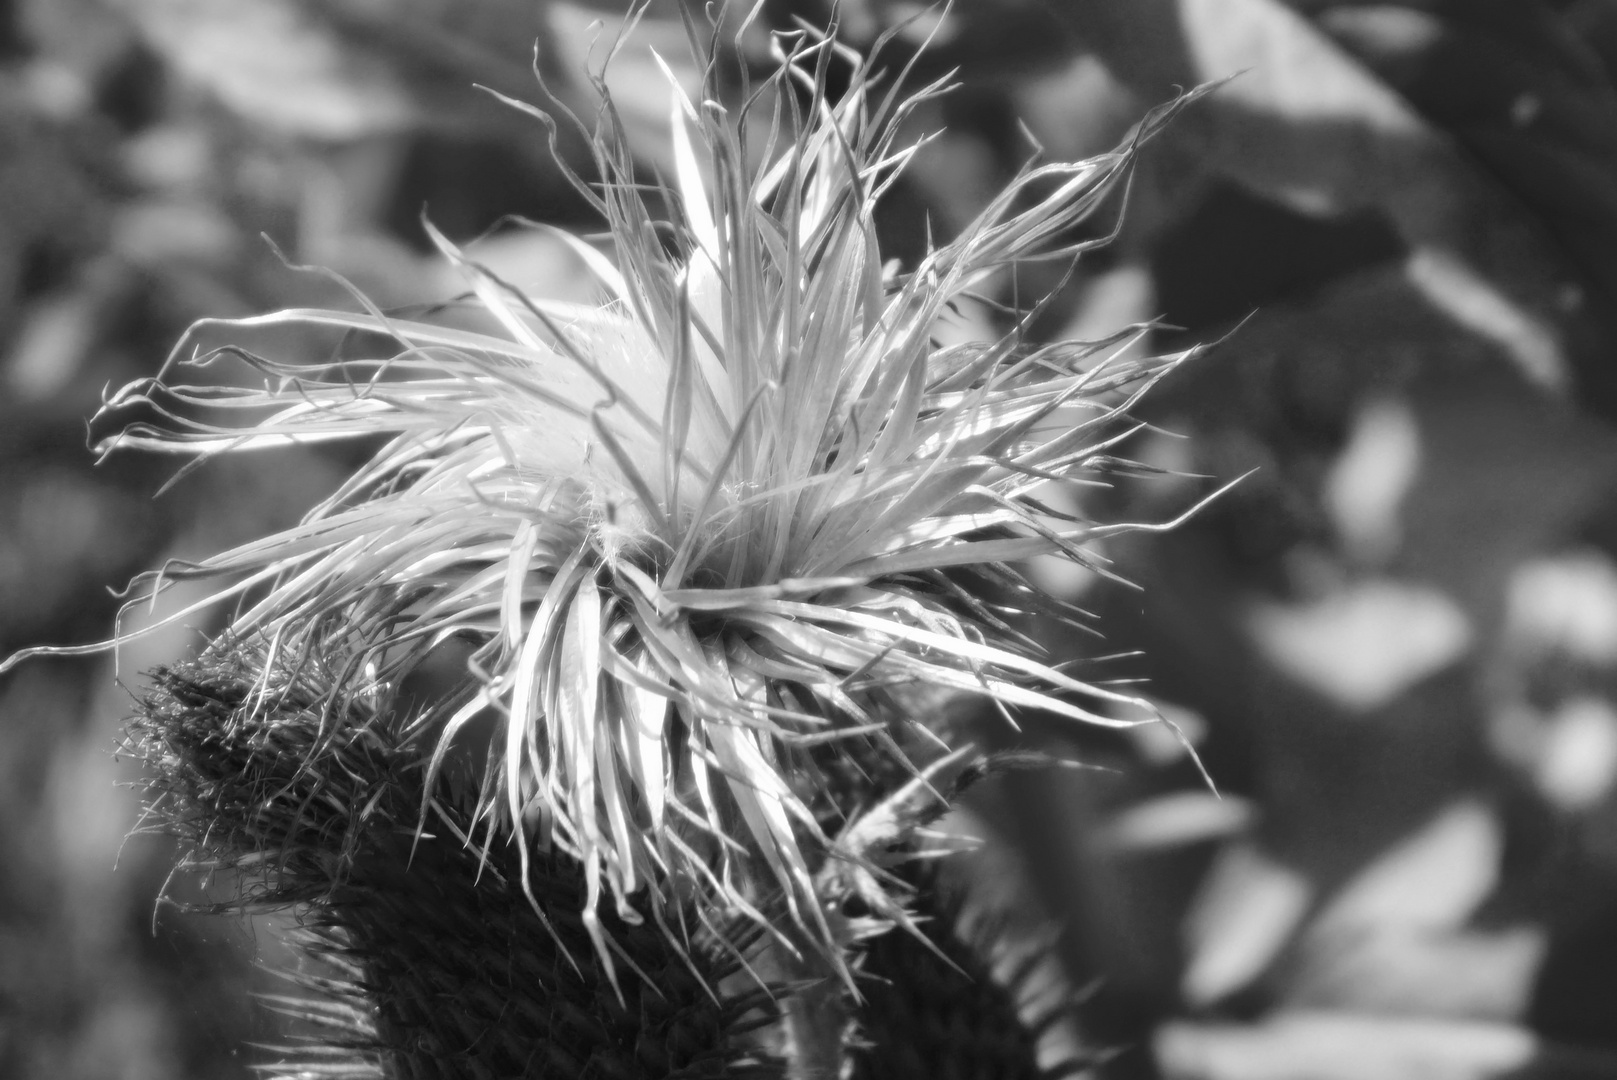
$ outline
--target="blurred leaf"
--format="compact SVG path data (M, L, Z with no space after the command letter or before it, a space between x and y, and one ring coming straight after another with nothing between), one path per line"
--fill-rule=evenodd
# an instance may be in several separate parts
M1144 110L1144 103L1104 64L1091 54L1080 52L1055 70L1047 73L1032 65L1025 69L1009 88L1018 118L1033 132L1049 158L1056 160L1077 160L1107 151L1125 137Z
M1172 1080L1478 1080L1509 1077L1518 1080L1603 1080L1617 1073L1617 1054L1550 1043L1515 1025L1456 1020L1368 1016L1344 1012L1298 1012L1255 1025L1178 1023L1166 1024L1154 1043L1164 1076Z
M1610 305L1617 302L1617 95L1599 57L1543 4L1492 0L1404 4L1324 3L1310 2L1322 29L1479 160L1488 172L1512 192L1585 275L1588 295L1565 298L1606 316L1608 332L1617 328L1610 320Z
M1137 854L1226 838L1250 828L1255 816L1254 807L1249 801L1231 796L1222 797L1207 791L1183 791L1148 799L1120 811L1097 830L1097 842L1105 849L1122 854Z
M1370 1013L1517 1021L1526 1021L1537 974L1547 949L1547 932L1540 926L1520 925L1502 929L1452 931L1411 927L1395 921L1307 934L1276 989L1288 1009L1332 1008Z
M1458 661L1472 645L1473 631L1465 613L1442 593L1411 583L1383 578L1352 582L1314 599L1283 603L1256 599L1251 607L1248 628L1263 653L1278 670L1349 711L1370 712L1389 705L1417 683Z
M1388 926L1434 929L1456 929L1465 922L1495 887L1499 875L1503 841L1498 820L1490 808L1464 800L1443 810L1364 867L1333 897L1314 925L1322 928Z
M1542 794L1554 805L1567 812L1588 811L1596 808L1611 795L1617 776L1617 711L1612 702L1603 698L1584 696L1565 702L1549 719L1549 726L1534 777Z
M1608 669L1617 668L1617 565L1604 551L1583 549L1524 562L1511 574L1506 601L1505 631L1508 646L1527 663L1539 662L1558 654L1586 665Z
M1404 574L1439 585L1491 629L1501 611L1509 577L1524 560L1560 543L1617 490L1617 436L1608 425L1555 403L1528 398L1508 387L1489 387L1476 379L1470 383L1431 384L1414 401L1422 450L1422 468L1404 503L1402 522L1404 538L1396 566Z
M1385 215L1409 251L1428 251L1489 283L1558 363L1560 369L1543 373L1539 356L1520 357L1528 375L1548 387L1571 385L1576 374L1602 393L1604 331L1593 321L1593 304L1571 303L1586 290L1583 274L1520 203L1468 159L1456 139L1431 123L1395 90L1300 13L1275 0L1094 0L1061 8L1073 32L1146 100L1164 98L1177 88L1240 75L1182 118L1168 137L1180 148L1176 171L1162 182L1169 190L1182 192L1193 175L1225 177L1307 214L1342 215L1369 209ZM1617 413L1617 393L1590 404ZM1520 337L1499 341L1506 350L1519 352Z
M407 130L422 125L484 124L504 112L473 88L476 83L526 97L537 90L529 69L534 44L543 30L539 5L508 0L328 0L315 4L291 0L107 0L131 16L147 43L187 80L203 88L242 117L270 131L328 141L346 141Z
M36 404L57 394L79 374L81 361L90 349L99 331L95 296L84 290L73 290L35 300L10 347L10 355L0 373L0 383L7 395L27 404Z
M206 89L230 109L273 132L332 140L347 140L404 129L420 118L404 85L381 57L348 46L332 25L311 7L286 0L117 0L133 18L150 46L183 78Z
M1356 417L1347 445L1324 479L1322 497L1346 553L1359 565L1381 565L1397 549L1401 536L1399 510L1419 470L1421 448L1414 418L1405 404L1391 399L1370 402Z
M1237 992L1262 974L1279 956L1296 931L1314 898L1314 887L1308 879L1248 842L1238 842L1221 849L1200 889L1185 922L1187 961L1181 984L1183 997L1193 1005L1206 1006Z
M1604 422L1529 392L1519 371L1510 367L1497 340L1519 331L1500 324L1510 310L1450 280L1431 260L1414 258L1404 264L1340 279L1301 302L1274 304L1250 318L1233 340L1181 374L1157 399L1168 429L1199 432L1197 469L1232 477L1258 465L1262 471L1203 519L1202 527L1228 529L1232 571L1276 577L1283 592L1293 587L1280 559L1303 542L1347 557L1350 563L1439 587L1491 628L1506 577L1521 560L1564 537L1617 486L1617 440ZM1383 466L1415 456L1413 475L1398 481L1377 471L1374 455L1364 459L1363 493L1342 487L1354 472L1353 457L1376 446L1390 454ZM1411 432L1379 423L1363 429L1367 408L1403 395L1417 445L1397 447ZM1378 483L1396 518L1369 513ZM1495 320L1491 333L1478 332L1477 323ZM1529 354L1532 342L1524 341L1516 359Z

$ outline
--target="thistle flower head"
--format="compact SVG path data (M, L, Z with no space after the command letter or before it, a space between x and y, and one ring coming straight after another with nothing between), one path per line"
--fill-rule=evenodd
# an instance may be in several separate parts
M1074 258L1073 228L1119 183L1129 152L1025 170L968 228L903 272L884 268L872 221L877 201L917 150L898 136L910 113L943 85L906 97L829 39L778 37L781 69L735 110L673 90L671 222L654 220L608 98L594 134L599 182L585 189L609 227L609 253L564 235L600 284L602 303L583 307L525 295L434 233L443 254L464 270L473 300L419 319L379 311L291 310L233 324L242 328L313 327L353 337L337 359L317 364L229 349L178 360L173 369L236 356L264 375L260 386L186 386L165 375L124 389L109 406L157 409L166 422L129 426L112 445L199 456L333 440L381 440L372 457L296 527L209 559L194 571L227 580L209 603L238 602L229 634L267 652L266 670L286 670L308 655L345 672L342 693L386 699L429 654L453 642L469 652L465 690L425 709L411 729L432 786L482 723L498 730L473 772L471 799L489 841L559 846L584 868L585 916L605 957L599 905L632 923L647 883L653 906L672 889L746 907L762 892L784 896L800 928L827 933L812 885L814 866L832 844L794 775L794 762L856 743L900 753L889 735L890 695L917 684L1100 724L1151 720L1146 704L1078 681L1047 663L981 597L987 584L1014 607L1044 604L1010 564L1050 552L1084 560L1083 543L1118 529L1063 516L1036 498L1042 484L1092 481L1110 461L1131 398L1174 361L1124 362L1109 357L1122 340L1027 347L1017 325L997 341L939 343L954 306L1007 267L1030 258ZM825 75L833 62L858 65L851 91L833 101ZM382 340L379 353L354 354L355 342Z

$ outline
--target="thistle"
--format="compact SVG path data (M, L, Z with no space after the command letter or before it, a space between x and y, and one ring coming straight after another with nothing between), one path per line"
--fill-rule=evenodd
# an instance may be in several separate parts
M316 328L344 340L336 358L316 363L228 348L188 356L184 342L162 374L113 395L107 409L156 411L163 424L135 423L104 445L197 457L340 440L378 441L372 457L295 528L156 577L207 576L223 583L203 607L236 606L227 631L195 665L164 673L134 732L205 858L267 869L262 900L300 903L358 967L362 1041L408 1046L395 1075L426 1075L453 1058L427 1053L385 983L404 974L385 949L452 928L436 917L405 925L399 900L441 875L466 904L495 891L501 932L548 951L529 990L556 1004L572 971L594 998L629 1007L666 972L687 971L722 1029L699 1060L732 1064L802 1051L791 1036L758 1057L730 1032L769 1012L736 979L786 1000L807 984L852 986L853 923L826 889L827 868L855 867L866 907L913 933L909 890L849 839L889 795L927 785L948 741L915 703L938 693L1110 727L1157 720L1147 701L1078 680L1044 661L1010 620L1020 610L1071 615L1018 574L1015 562L1050 553L1089 563L1083 544L1130 528L1064 516L1038 499L1042 485L1105 483L1136 397L1184 357L1121 361L1138 328L1101 343L1026 344L1022 311L997 341L940 343L956 304L1025 260L1076 258L1073 230L1120 183L1133 147L1084 162L1026 168L969 228L904 271L883 266L872 222L878 200L919 149L898 136L918 104L947 90L938 82L910 95L829 38L777 36L778 72L726 109L710 63L701 101L671 91L675 184L658 190L671 220L653 217L606 89L592 137L598 181L578 186L608 226L609 253L562 232L602 289L597 307L526 296L434 232L440 250L465 273L469 298L424 317L300 308L229 324L240 329ZM261 385L185 385L177 373L231 358L262 374ZM462 667L454 687L413 704L400 687L447 655ZM836 63L854 68L849 91L833 100L826 77ZM686 1075L664 1061L644 1075Z

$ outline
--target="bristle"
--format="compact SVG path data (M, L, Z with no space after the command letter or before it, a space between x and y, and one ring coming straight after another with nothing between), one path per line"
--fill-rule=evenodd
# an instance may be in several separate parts
M411 839L406 835L391 838L355 865L351 879L322 905L320 918L345 931L346 955L361 961L390 1075L398 1080L443 1080L447 1078L596 1076L621 1080L679 1077L771 1077L782 1072L741 1030L772 1008L772 999L760 991L735 991L736 962L712 942L693 942L688 957L680 955L648 916L636 927L606 913L623 976L615 986L592 949L591 936L582 921L584 877L576 861L558 852L530 865L538 907L553 914L547 927L520 890L494 875L518 871L510 856L479 874L478 855L455 841L423 840L411 854Z

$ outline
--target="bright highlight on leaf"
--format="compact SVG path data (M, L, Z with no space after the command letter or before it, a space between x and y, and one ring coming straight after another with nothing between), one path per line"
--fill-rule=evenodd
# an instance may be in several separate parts
M602 902L635 922L628 898L649 886L653 911L672 889L745 910L763 894L782 897L803 931L829 935L811 880L830 845L801 783L804 762L844 753L901 755L892 725L926 720L897 713L893 696L922 685L1109 726L1155 719L1146 703L1078 681L1044 662L1007 621L1008 607L1058 612L1011 565L1050 552L1084 561L1083 543L1123 529L1065 517L1038 501L1044 484L1103 481L1134 397L1181 358L1118 361L1137 330L1099 344L1026 345L1017 324L1000 340L941 346L934 336L956 302L1021 260L1076 258L1070 231L1119 184L1129 152L1026 170L965 231L905 272L884 270L872 220L877 200L917 150L899 139L902 122L942 84L907 98L835 43L803 35L779 38L781 69L736 111L671 93L677 188L667 193L673 228L653 219L608 98L594 134L600 182L585 190L610 227L610 256L569 237L604 292L599 308L527 297L434 233L444 255L463 269L474 300L425 319L295 309L232 324L243 329L308 327L352 336L339 359L318 364L225 350L177 364L202 367L227 354L262 372L262 386L188 386L160 378L124 389L109 406L157 409L166 425L133 424L110 445L198 456L328 440L381 439L373 457L297 527L209 559L197 572L229 580L210 602L238 601L228 640L253 640L282 671L309 655L348 673L338 693L386 698L431 653L452 643L470 653L465 691L412 721L430 790L472 756L470 796L486 833L470 842L557 845L579 859L587 879L587 920L608 963L612 952L593 915ZM844 97L827 95L827 72L840 63L858 68ZM358 342L386 339L377 355L353 355Z

